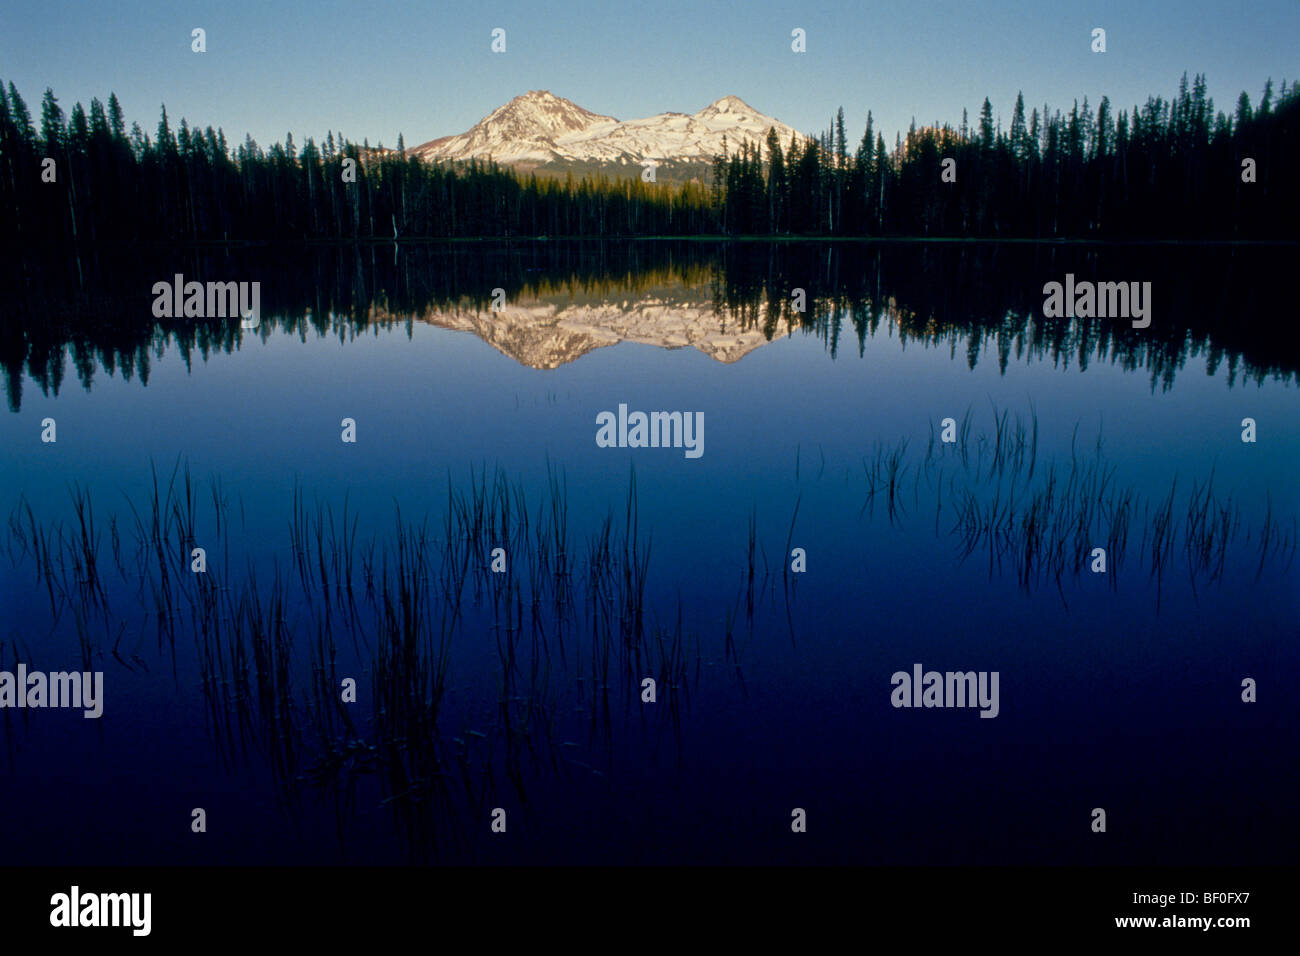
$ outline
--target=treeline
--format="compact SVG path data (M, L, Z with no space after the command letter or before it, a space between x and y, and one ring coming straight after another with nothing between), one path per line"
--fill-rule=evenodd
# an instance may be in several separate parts
M249 137L234 147L220 129L191 127L184 118L174 130L164 108L152 137L135 124L128 130L116 96L65 112L48 89L35 121L15 85L0 86L0 203L8 239L46 250L93 242L512 237L591 237L724 234L737 235L1293 238L1300 188L1283 167L1300 145L1300 91L1284 83L1275 100L1270 81L1256 107L1243 92L1231 117L1215 111L1201 75L1169 101L1153 96L1144 107L1115 112L1105 97L1094 111L1086 101L1065 113L1026 108L1018 96L1008 130L996 121L987 98L975 126L912 129L888 151L868 112L865 134L851 153L842 110L824 134L782 145L775 136L715 159L709 184L675 185L593 175L563 179L526 175L489 163L428 164L399 149L372 149L333 134L298 148L291 136L265 150ZM1243 160L1254 160L1253 182L1243 182Z
M877 334L962 356L971 368L993 362L1000 371L1035 360L1084 369L1094 362L1145 370L1152 390L1173 388L1176 378L1225 372L1227 385L1294 382L1300 372L1300 340L1287 273L1295 254L1290 247L1214 247L860 243L631 241L586 240L545 242L417 243L393 251L378 244L214 248L200 246L105 250L85 263L88 293L78 288L74 262L51 262L43 293L6 308L5 293L13 287L14 257L0 257L0 364L10 410L20 410L25 386L50 396L74 379L88 390L107 376L147 382L164 351L176 348L188 368L248 341L285 332L302 339L328 337L342 343L383 329L412 331L421 321L464 328L458 318L477 310L475 333L507 351L516 338L494 336L491 315L500 288L509 302L555 301L633 303L648 296L660 301L707 305L733 331L760 330L770 339L800 331L821 338L830 358L867 355L867 341ZM1160 314L1176 317L1141 330L1105 319L1044 319L1041 286L1069 272L1082 276L1141 275L1158 288ZM243 278L262 283L262 316L257 330L242 329L238 320L178 316L158 326L151 315L152 283L175 272L198 281ZM795 287L807 294L803 312L792 307Z
M390 239L394 237L493 237L554 235L695 234L711 232L713 219L705 189L696 183L673 188L632 179L524 177L491 163L427 164L399 150L372 149L329 133L321 145L310 138L299 151L291 136L265 150L249 137L232 147L222 130L192 128L184 118L174 131L165 107L152 137L134 123L128 133L118 99L110 94L107 107L94 98L88 112L77 103L66 117L51 89L43 95L38 127L13 83L0 88L0 208L24 244L63 245L76 241L346 239Z
M1271 79L1256 107L1243 91L1231 117L1215 109L1202 74L1189 83L1184 74L1176 98L1151 97L1143 107L1116 111L1105 96L1095 108L1075 102L1067 114L1034 107L1027 115L1023 95L1017 95L1009 127L1004 129L986 97L973 127L964 112L960 127L911 127L889 152L868 111L865 132L852 153L846 136L843 109L820 137L783 146L771 130L763 150L751 146L713 160L714 202L722 231L734 234L784 234L1078 238L1296 238L1295 217L1300 210L1300 187L1289 166L1300 145L1300 84L1282 85L1275 101Z

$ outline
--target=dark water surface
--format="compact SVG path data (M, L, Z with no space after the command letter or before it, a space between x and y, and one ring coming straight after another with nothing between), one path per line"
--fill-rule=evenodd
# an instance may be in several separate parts
M103 671L104 716L86 721L79 710L3 710L0 804L8 821L0 858L11 863L462 862L1281 863L1295 856L1298 487L1300 338L1294 326L1294 248L639 243L210 250L82 263L89 298L74 298L75 270L6 265L3 438L0 669ZM1043 284L1065 278L1152 282L1152 323L1042 318ZM261 282L261 322L152 319L153 282L188 279ZM999 710L891 707L891 674L924 670L999 672ZM704 414L703 449L598 447L597 414L627 409ZM208 573L190 572L190 547L206 548ZM1107 573L1091 572L1092 548L1107 548ZM207 810L207 833L190 832L194 807ZM807 833L791 833L792 809L807 811ZM657 702L641 702L643 678L657 679ZM507 833L490 831L493 808L507 811ZM1090 831L1093 808L1107 810L1107 832ZM790 572L791 549L805 549L807 571ZM943 418L957 422L959 441L940 441ZM505 574L489 568L496 546L507 549ZM1257 681L1258 702L1242 702L1243 679ZM344 705L338 688L350 676L358 699ZM57 422L57 442L40 441L45 418ZM355 420L356 443L340 441L344 418Z

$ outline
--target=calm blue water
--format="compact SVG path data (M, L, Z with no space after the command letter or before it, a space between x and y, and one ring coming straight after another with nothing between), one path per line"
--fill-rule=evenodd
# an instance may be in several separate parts
M24 500L42 528L74 520L69 487L90 490L111 611L85 628L107 689L104 718L84 721L78 711L6 710L0 801L14 827L0 851L6 863L373 862L408 859L482 862L1275 863L1295 855L1290 797L1295 792L1296 580L1300 397L1279 252L893 247L646 247L606 255L587 249L439 248L365 253L318 251L160 267L60 337L30 338L63 363L8 358L10 409L1 419L5 517ZM295 486L307 504L356 514L360 539L391 545L396 510L440 533L449 491L499 467L537 508L546 498L548 468L564 477L575 558L608 514L620 525L634 469L640 536L649 540L646 627L683 633L682 682L661 682L656 704L640 702L641 669L609 679L598 733L589 635L522 628L521 659L546 662L546 693L520 692L545 714L527 733L503 730L496 610L470 597L453 635L438 734L441 774L472 780L441 809L421 802L412 813L438 834L401 822L402 791L373 766L317 787L302 779L329 733L312 733L310 601L291 610L293 705L303 755L289 774L272 767L273 733L249 730L242 745L223 738L204 708L202 662L191 632L159 646L155 598L131 559L113 568L109 519L116 513L123 550L134 555L132 504L144 515L154 466L165 484L179 460L198 481L199 539L223 585L269 587L277 568L301 603L289 532ZM1091 573L1068 538L1069 571L1020 583L1016 562L1027 507L1055 465L1062 502L1072 458L1104 467L1110 488L1134 496L1126 549L1105 575ZM179 270L195 276L263 280L264 324L204 353L187 328L96 335L147 317L150 282ZM42 579L11 527L0 573L5 610L0 661L48 670L81 669L75 600L56 615ZM1039 317L1042 281L1065 274L1154 280L1153 329L1046 322ZM999 672L1001 710L892 708L890 676L913 667ZM704 413L704 452L597 447L596 415L619 407ZM1001 412L1037 430L1034 473L993 480L979 451ZM1215 578L1189 554L1186 495L1213 478L1214 509L1231 527ZM336 621L337 677L357 677L356 736L374 742L374 648L356 647ZM961 495L1011 519L1000 557L984 543L962 556ZM870 462L907 441L893 510L884 491L868 501ZM1173 543L1163 572L1151 573L1149 529L1173 487ZM968 464L937 438L942 419L969 413ZM746 615L749 516L756 526L756 610ZM809 290L809 313L768 320L796 285ZM221 535L209 517L214 481L232 507ZM527 547L513 543L508 579L527 578ZM807 571L788 574L787 539L807 552ZM508 810L507 834L489 831L491 808ZM190 832L191 808L207 809L208 832ZM807 810L807 834L790 833L792 808ZM1092 808L1107 809L1107 833L1089 831ZM340 441L340 419L356 419L356 444ZM1221 277L1207 293L1186 286L1189 277ZM390 754L434 746L431 739L392 744ZM57 443L40 441L44 418L57 420ZM1258 702L1240 700L1245 677L1258 681ZM1257 442L1240 440L1245 417L1257 422ZM1270 524L1273 544L1260 564L1260 532ZM494 287L507 289L505 310L490 311ZM479 750L458 764L456 738Z

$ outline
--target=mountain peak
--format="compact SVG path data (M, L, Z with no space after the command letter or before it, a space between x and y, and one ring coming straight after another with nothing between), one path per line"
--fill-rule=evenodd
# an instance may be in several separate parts
M561 163L611 163L634 168L649 160L656 162L705 163L725 149L737 149L744 140L761 146L768 129L775 127L783 142L798 134L793 129L755 110L736 95L723 96L695 114L668 113L622 122L613 117L593 113L548 90L529 90L499 107L465 133L435 140L416 148L415 154L432 161L490 157L503 164L530 167Z
M555 134L584 128L594 122L614 119L584 109L572 101L554 94L548 90L531 90L527 93L517 96L479 122L479 126L492 121L500 122L503 117L509 117L526 126L534 126L539 131Z
M758 113L754 109L738 97L734 95L726 95L710 104L699 112L725 113L732 112Z

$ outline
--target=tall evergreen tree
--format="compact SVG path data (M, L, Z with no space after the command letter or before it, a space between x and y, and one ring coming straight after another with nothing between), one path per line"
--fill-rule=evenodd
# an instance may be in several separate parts
M1022 93L1018 92L1013 114L1010 130L1010 144L1012 155L1018 163L1024 163L1027 159L1029 151L1024 102Z
M979 123L981 149L985 152L990 152L994 144L994 135L992 109L991 101L986 96L981 108Z

